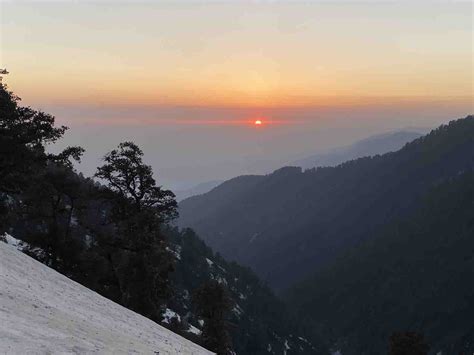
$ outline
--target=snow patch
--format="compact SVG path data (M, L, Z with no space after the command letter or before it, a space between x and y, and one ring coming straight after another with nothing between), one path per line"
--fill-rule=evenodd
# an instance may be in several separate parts
M202 333L201 330L200 330L196 327L190 324L188 329L187 332L192 333L198 335L200 335Z
M89 234L85 234L84 238L86 246L89 248L92 246L94 238L90 235Z
M107 299L51 269L11 246L0 242L0 353L18 354L37 353L72 354L72 353L149 354L172 355L176 354L197 355L212 353L146 318Z
M205 259L207 263L210 268L214 267L214 266L218 268L224 272L226 272L226 270L219 265L214 262L211 260L207 258L205 258Z
M168 308L166 308L166 309L162 316L163 316L163 320L162 321L163 323L170 324L172 320L173 319L177 319L178 322L181 322L181 318L179 314Z
M284 355L287 355L287 351L291 349L289 345L288 346L288 341L289 340L285 339L284 346L285 348L283 352Z
M209 267L212 267L214 264L214 262L207 258L206 257L206 261Z
M241 307L237 304L233 307L232 311L236 316L240 318L240 317L244 312Z
M26 245L27 244L20 240L15 238L9 234L7 233L6 233L2 236L0 236L0 240L4 241L6 244L10 245L19 250L22 251L23 249Z
M217 276L211 273L210 275L211 279L215 280L220 284L226 285L227 287L228 283L227 280L221 276L219 275L217 275Z
M174 248L166 247L166 250L170 252L177 260L181 260L181 247L179 245L175 245Z
M71 218L71 224L72 226L76 226L79 225L79 222L77 217L73 215ZM70 208L70 206L67 207Z

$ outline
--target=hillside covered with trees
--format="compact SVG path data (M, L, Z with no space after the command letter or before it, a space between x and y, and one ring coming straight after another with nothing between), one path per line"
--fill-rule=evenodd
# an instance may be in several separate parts
M250 267L274 289L283 290L308 277L320 268L324 267L340 253L369 239L373 231L394 219L411 215L418 199L429 191L433 186L462 172L474 169L474 117L470 116L451 122L407 144L399 151L350 161L337 166L305 170L295 167L286 167L265 176L243 176L227 181L206 194L189 198L179 204L180 217L178 222L180 226L193 228L208 244L225 257Z
M331 332L331 337L343 354L382 354L387 348L386 340L394 330L409 330L423 333L433 353L453 354L470 353L474 350L474 324L472 320L474 313L474 284L472 280L474 273L474 170L464 172L433 187L418 203L413 214L406 218L397 219L371 233L369 240L349 250L310 278L294 287L287 294L288 302L298 307L302 315L306 315L309 319L324 323Z

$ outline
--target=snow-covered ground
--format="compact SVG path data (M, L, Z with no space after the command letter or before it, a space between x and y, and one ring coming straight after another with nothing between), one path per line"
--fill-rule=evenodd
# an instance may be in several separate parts
M153 322L107 299L71 280L17 250L16 246L0 242L0 354L43 354L47 353L76 354L90 353L115 354L211 354L210 352Z

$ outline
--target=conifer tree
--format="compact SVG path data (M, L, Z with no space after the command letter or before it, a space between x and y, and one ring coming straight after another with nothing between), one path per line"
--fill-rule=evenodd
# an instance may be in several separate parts
M390 346L389 355L427 355L430 348L421 334L414 332L396 332L391 335L390 340Z
M109 240L100 241L105 247L120 287L121 303L144 315L156 320L160 319L161 306L170 293L169 273L173 270L172 259L167 249L167 244L160 229L163 224L168 222L177 215L177 205L173 193L156 185L151 167L143 163L142 159L143 153L139 147L131 142L124 142L104 157L104 165L99 167L95 176L105 182L108 188L105 192L104 196L111 206L109 220L115 227L115 231Z
M5 84L0 83L0 230L10 210L9 206L13 204L18 196L31 186L36 177L44 172L48 166L57 165L72 168L71 159L79 161L84 150L80 147L69 147L59 154L55 155L46 151L46 146L55 142L63 136L68 127L55 125L55 119L52 115L19 105L21 99L8 89Z
M227 291L223 285L214 280L205 283L195 290L193 297L193 301L198 315L204 319L204 324L201 336L202 345L210 350L215 352L219 355L226 355L233 354L231 338L229 334L229 325L226 319L226 314L231 310L233 303Z

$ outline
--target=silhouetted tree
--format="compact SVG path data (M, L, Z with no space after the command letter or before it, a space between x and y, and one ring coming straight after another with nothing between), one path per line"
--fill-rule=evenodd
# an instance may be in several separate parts
M70 157L79 160L84 149L77 147L69 147L63 153L56 155L46 152L45 146L56 141L63 136L68 127L62 126L56 127L54 117L46 113L34 110L29 107L23 107L19 105L20 98L7 89L5 85L0 84L0 192L19 192L28 181L31 174L35 174L39 167L43 167L48 160L57 160L66 163Z
M226 314L231 310L233 303L227 291L223 285L214 280L205 283L195 290L193 297L193 301L198 315L204 319L204 325L202 331L201 338L203 346L210 350L215 352L220 355L232 354L232 343L228 328L228 323L226 320Z
M427 355L430 347L425 341L424 337L420 334L415 332L396 332L391 335L390 340L390 344L389 355Z
M143 153L139 147L130 141L119 144L118 149L113 150L104 157L105 164L101 167L99 167L95 176L104 180L107 184L109 188L117 194L118 206L121 217L127 217L129 213L135 213L147 209L153 212L160 222L165 222L177 217L177 205L174 194L169 190L165 190L156 185L151 167L143 163L142 159ZM122 203L120 199L127 200L127 204ZM133 207L133 211L129 211L129 207Z
M67 274L74 268L81 249L81 241L73 238L73 234L76 223L76 214L80 206L82 179L68 166L62 166L55 164L49 164L45 169L32 178L30 187L22 194L21 217L26 233L28 242L34 246L38 246L44 251L42 261L63 273Z
M15 197L30 186L34 177L42 172L48 164L57 164L70 167L72 166L70 159L79 160L84 150L79 147L69 147L61 153L56 155L47 152L45 148L47 144L53 143L62 137L68 127L62 126L56 127L54 117L46 113L27 107L19 106L20 98L7 89L4 84L0 84L0 214L0 223L4 220Z
M105 164L99 167L95 176L102 179L107 185L108 189L104 191L104 197L111 205L109 220L115 227L115 232L106 239L101 240L118 281L121 295L121 303L152 319L159 319L160 307L169 295L170 291L168 275L173 269L172 259L166 247L166 242L160 229L162 224L166 223L177 215L177 205L172 192L156 185L151 167L144 164L142 160L143 153L132 141L119 144L118 149L113 150L104 157Z

